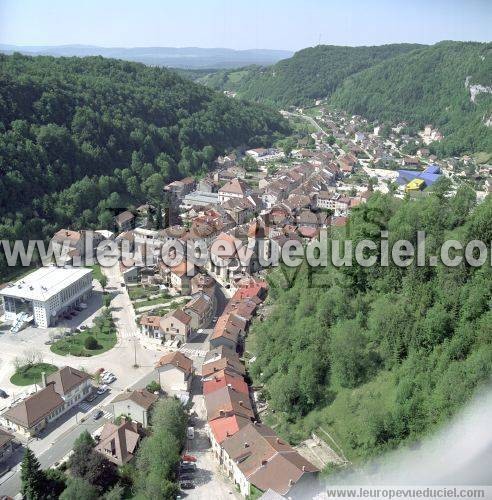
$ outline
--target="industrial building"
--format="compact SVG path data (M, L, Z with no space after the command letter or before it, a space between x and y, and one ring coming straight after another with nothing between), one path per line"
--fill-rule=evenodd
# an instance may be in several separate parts
M33 272L16 282L8 285L0 291L3 300L5 320L12 322L11 331L14 333L21 329L26 323L33 322L36 326L45 328L51 326L74 310L76 306L84 305L92 291L92 270L87 268L62 267L46 266Z

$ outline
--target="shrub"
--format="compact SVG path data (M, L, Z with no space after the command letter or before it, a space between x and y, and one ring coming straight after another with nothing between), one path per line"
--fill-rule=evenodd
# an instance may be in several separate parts
M146 387L146 389L150 392L159 392L161 389L160 384L156 381L151 381Z
M85 348L89 350L94 350L100 347L99 344L95 338L96 337L90 336L89 336L85 339L84 344Z

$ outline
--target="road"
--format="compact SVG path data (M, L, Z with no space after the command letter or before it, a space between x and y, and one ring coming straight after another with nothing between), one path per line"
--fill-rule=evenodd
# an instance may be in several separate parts
M91 433L103 425L111 415L111 406L109 402L118 394L128 387L139 388L144 387L153 377L153 366L162 352L144 348L140 343L135 320L134 310L126 289L120 285L121 281L118 267L104 269L108 279L107 291L116 292L112 301L113 315L118 331L118 343L115 348L102 355L91 358L80 358L51 355L48 360L60 366L67 364L78 366L82 365L92 372L98 367L104 367L117 375L118 379L111 387L111 393L101 400L97 400L91 405L84 403L84 411L79 407L61 418L49 432L39 440L33 440L29 444L35 453L41 465L45 469L62 460L72 448L77 437L85 430ZM13 469L8 473L0 477L0 494L14 496L20 491L20 462L23 451L21 447L13 458ZM192 350L188 355L193 358L196 369L200 371L204 356L209 349L209 338L214 328L210 328L181 348ZM49 347L44 345L44 340L48 335L46 331L41 331L41 338L33 337L32 332L23 331L15 337L9 335L9 347L12 342L12 351L19 349L19 343L34 342L38 348L48 351ZM200 480L206 488L201 489L202 493L209 488L211 480L215 484L216 467L208 451L204 460L203 473ZM217 306L215 315L220 316L226 307L228 300L225 293L230 292L219 285L216 289ZM215 486L219 487L222 496L230 498L229 487L221 480ZM106 417L93 421L92 416L96 409L104 409ZM135 354L137 359L138 368L127 369L134 364ZM201 425L206 424L206 415ZM202 443L208 442L202 439ZM200 496L194 498L206 498Z
M45 452L37 455L40 464L43 469L47 469L57 462L61 461L72 449L75 441L82 432L86 431L92 433L104 424L109 416L107 407L106 409L106 417L94 421L92 417L95 410L94 408L84 416L84 421L75 426L56 438ZM20 490L21 485L20 472L20 462L22 459L23 449L22 447L17 450L13 460L18 463L11 471L0 478L0 494L14 497ZM35 447L37 441L33 441L31 448Z

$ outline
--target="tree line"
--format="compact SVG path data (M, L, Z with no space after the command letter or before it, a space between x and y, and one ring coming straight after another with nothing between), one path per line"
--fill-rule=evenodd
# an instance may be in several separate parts
M189 175L197 175L210 168L216 156L231 148L239 146L249 147L270 145L288 131L288 125L279 114L263 106L233 100L187 80L166 69L149 67L136 63L94 57L76 58L29 57L16 54L10 56L0 55L0 239L49 238L58 228L107 227L112 217L111 209L149 201L162 202L162 188L169 181ZM8 272L0 255L0 277Z
M350 267L308 268L306 263L298 271L292 287L286 287L281 271L272 274L270 295L274 310L264 321L255 323L252 329L256 359L249 367L255 385L262 386L272 412L269 416L279 432L295 442L305 438L312 430L328 429L352 460L364 458L405 443L413 443L446 421L472 396L474 390L492 374L492 314L490 308L492 297L492 273L490 265L476 268L463 264L452 269L443 265L419 267L415 262L407 267L361 267L355 263ZM358 241L369 238L378 244L381 230L389 231L389 249L396 240L405 239L416 245L417 231L425 231L427 236L426 255L439 255L440 245L447 239L455 239L465 243L477 238L490 247L492 235L492 197L476 207L474 191L464 186L452 197L444 183L437 185L433 195L417 200L398 200L386 195L374 194L367 203L354 210L350 223L350 235L354 248Z

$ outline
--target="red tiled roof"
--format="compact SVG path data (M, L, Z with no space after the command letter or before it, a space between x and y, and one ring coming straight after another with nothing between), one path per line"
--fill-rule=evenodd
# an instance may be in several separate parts
M250 419L236 415L232 415L234 416L219 418L209 422L210 429L214 436L216 441L220 444L227 438L232 436L239 430L246 425L251 423Z
M243 376L236 374L232 372L228 372L224 371L219 372L203 382L203 394L205 395L213 392L224 387L231 387L238 392L248 395L249 393L248 385L246 383Z
M169 364L173 365L187 374L191 374L193 366L193 361L180 352L176 351L168 354L160 358L156 366L158 368Z

